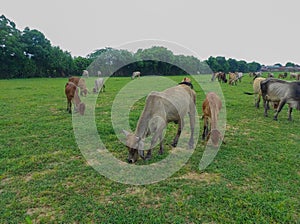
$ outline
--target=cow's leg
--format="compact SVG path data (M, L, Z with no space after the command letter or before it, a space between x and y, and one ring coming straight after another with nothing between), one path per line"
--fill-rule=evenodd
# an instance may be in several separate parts
M255 103L256 101L255 106L256 108L260 108L259 107L261 96L260 94L256 95L255 96Z
M158 139L160 139L160 149L159 153L162 154L163 150L162 145L162 135L163 131L166 126L167 125L162 124L156 131L151 140L151 142L150 149L149 149L145 158L147 160L151 159L152 153L153 147L154 149L156 142L157 144Z
M181 133L184 123L184 122L181 118L178 122L178 128L177 133L174 139L172 144L170 144L174 147L176 147L178 142L179 136L180 138Z
M288 120L291 121L292 121L292 115L291 117L292 109L293 109L289 104L288 115Z
M191 135L189 142L189 149L192 149L194 146L194 132L195 128L196 116L196 106L193 102L192 105L190 107L190 111L189 115L190 119Z
M274 120L277 120L278 115L282 109L286 102L286 99L282 99L279 103L277 110L274 116Z
M204 122L203 120L204 123L202 136L202 140L205 140L208 134L209 129L208 124L208 118L206 117L204 117Z
M267 117L268 117L268 115L267 111L269 106L268 105L268 101L264 99L263 101L264 107L264 116Z
M160 141L160 148L159 153L161 156L164 152L163 142L162 133L161 134L159 137Z
M72 104L71 106L71 100L68 100L67 103L67 110L70 114L71 112L71 108Z

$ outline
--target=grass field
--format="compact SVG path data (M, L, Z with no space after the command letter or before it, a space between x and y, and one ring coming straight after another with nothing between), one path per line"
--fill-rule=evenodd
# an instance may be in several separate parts
M237 86L221 84L226 103L227 121L225 141L213 162L203 171L199 171L199 163L205 147L202 141L198 142L196 149L184 167L167 179L154 184L137 186L115 182L101 175L89 165L78 148L73 131L72 116L66 112L66 101L64 93L65 79L46 79L0 80L0 223L214 223L300 223L300 115L299 111L293 111L293 122L287 121L287 107L280 113L277 121L273 121L271 111L268 118L263 116L263 108L255 109L253 96L243 94L244 91L252 91L251 78L246 76ZM106 84L106 92L99 94L95 111L97 128L107 147L119 160L126 161L127 149L116 137L111 121L110 112L113 100L120 89L126 84L131 82L130 78L117 78L110 78ZM134 128L144 104L143 98L133 106L130 115L130 125ZM167 144L165 154L160 156L154 151L153 158L150 162L138 161L136 166L148 163L154 163L167 156L171 149ZM197 107L200 114L204 93L196 84ZM174 126L170 125L166 135L166 142L171 142ZM178 83L183 77L168 77ZM87 101L97 96L89 95L82 101ZM93 86L93 77L87 80L89 86ZM201 130L203 124L200 119Z

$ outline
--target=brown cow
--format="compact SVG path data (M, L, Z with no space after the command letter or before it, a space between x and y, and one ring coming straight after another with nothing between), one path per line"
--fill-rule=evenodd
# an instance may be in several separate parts
M81 115L84 115L85 109L85 104L82 102L81 101L78 94L78 89L76 85L72 82L67 82L65 86L65 92L67 99L67 110L70 114L72 112L71 109L72 105L72 101L73 101L75 110L77 111L78 110Z
M80 95L82 96L86 96L88 92L88 90L86 86L85 80L81 78L77 77L70 77L69 80L69 82L73 82L76 86L80 88Z
M203 102L202 107L203 114L202 118L204 119L204 127L202 135L202 139L207 141L210 137L214 146L217 147L219 142L223 138L219 130L217 129L218 115L222 107L222 103L220 99L217 94L213 92L208 92L205 99Z

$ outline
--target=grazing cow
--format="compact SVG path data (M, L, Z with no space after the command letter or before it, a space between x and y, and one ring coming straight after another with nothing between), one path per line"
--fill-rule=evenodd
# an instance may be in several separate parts
M261 81L265 80L265 78L261 77L254 77L253 82L253 89L254 93L244 92L246 94L250 95L254 95L255 103L255 107L258 108L259 108L260 101L262 93L261 94L261 89L260 85Z
M95 93L102 92L100 91L104 92L105 91L105 87L104 80L103 78L97 78L95 81L95 87L93 88L93 92Z
M212 80L213 82L216 77L220 83L221 81L225 83L227 83L226 74L223 72L216 72L218 73L214 73L214 77L212 77Z
M87 70L83 70L82 76L88 78L89 78L89 72Z
M140 78L141 73L142 72L136 71L132 73L131 79L134 79L136 77Z
M229 73L229 85L235 85L233 84L237 85L237 81L238 79L236 73Z
M144 159L150 159L151 157L152 150L159 138L160 144L159 154L163 154L163 130L167 127L167 123L174 122L178 125L177 133L171 146L176 147L182 130L184 125L184 118L187 113L189 114L190 120L191 135L189 141L189 148L193 148L194 142L193 135L194 135L196 95L195 91L185 84L181 84L167 89L162 92L152 92L148 95L144 109L139 119L135 133L130 133L123 130L123 132L126 136L126 144L129 150L128 161L130 163L135 163L139 156ZM150 149L148 151L146 157L144 157L144 139L152 134L153 134L151 141Z
M274 78L274 74L272 73L268 73L268 78Z
M97 71L97 76L100 77L101 77L101 73L102 75L101 71Z
M78 94L78 89L76 85L72 82L67 82L65 86L65 92L67 99L67 110L70 114L71 112L72 102L73 100L74 106L75 111L80 111L78 112L82 115L84 115L85 109L85 104L82 102L81 101Z
M278 106L276 112L274 116L274 120L277 120L278 115L282 109L285 104L287 103L289 107L288 112L288 120L292 120L291 114L293 108L300 110L300 82L288 82L283 80L275 79L267 79L261 82L261 84L262 97L263 97L265 109L264 114L266 116L268 116L267 111L269 109L268 104L268 102L273 102L278 103Z
M290 73L290 79L294 79L292 78L296 79L297 78L297 74L295 73Z
M279 80L280 78L283 79L287 77L283 74L279 74L278 76Z
M86 86L85 80L83 78L75 77L70 77L69 80L69 82L73 82L76 86L80 88L80 95L82 96L86 96L88 92L88 90Z
M236 72L236 76L238 81L241 82L242 81L243 73L241 72Z
M204 121L204 126L202 136L202 140L208 140L210 137L214 146L218 146L219 140L222 140L222 136L219 130L217 129L218 115L222 107L222 103L219 97L213 92L208 92L205 99L203 102L202 107L203 115L202 117Z

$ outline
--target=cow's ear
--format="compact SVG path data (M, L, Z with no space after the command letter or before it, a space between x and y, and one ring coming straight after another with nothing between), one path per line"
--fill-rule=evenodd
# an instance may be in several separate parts
M128 131L124 130L122 130L123 134L127 137L130 133Z

